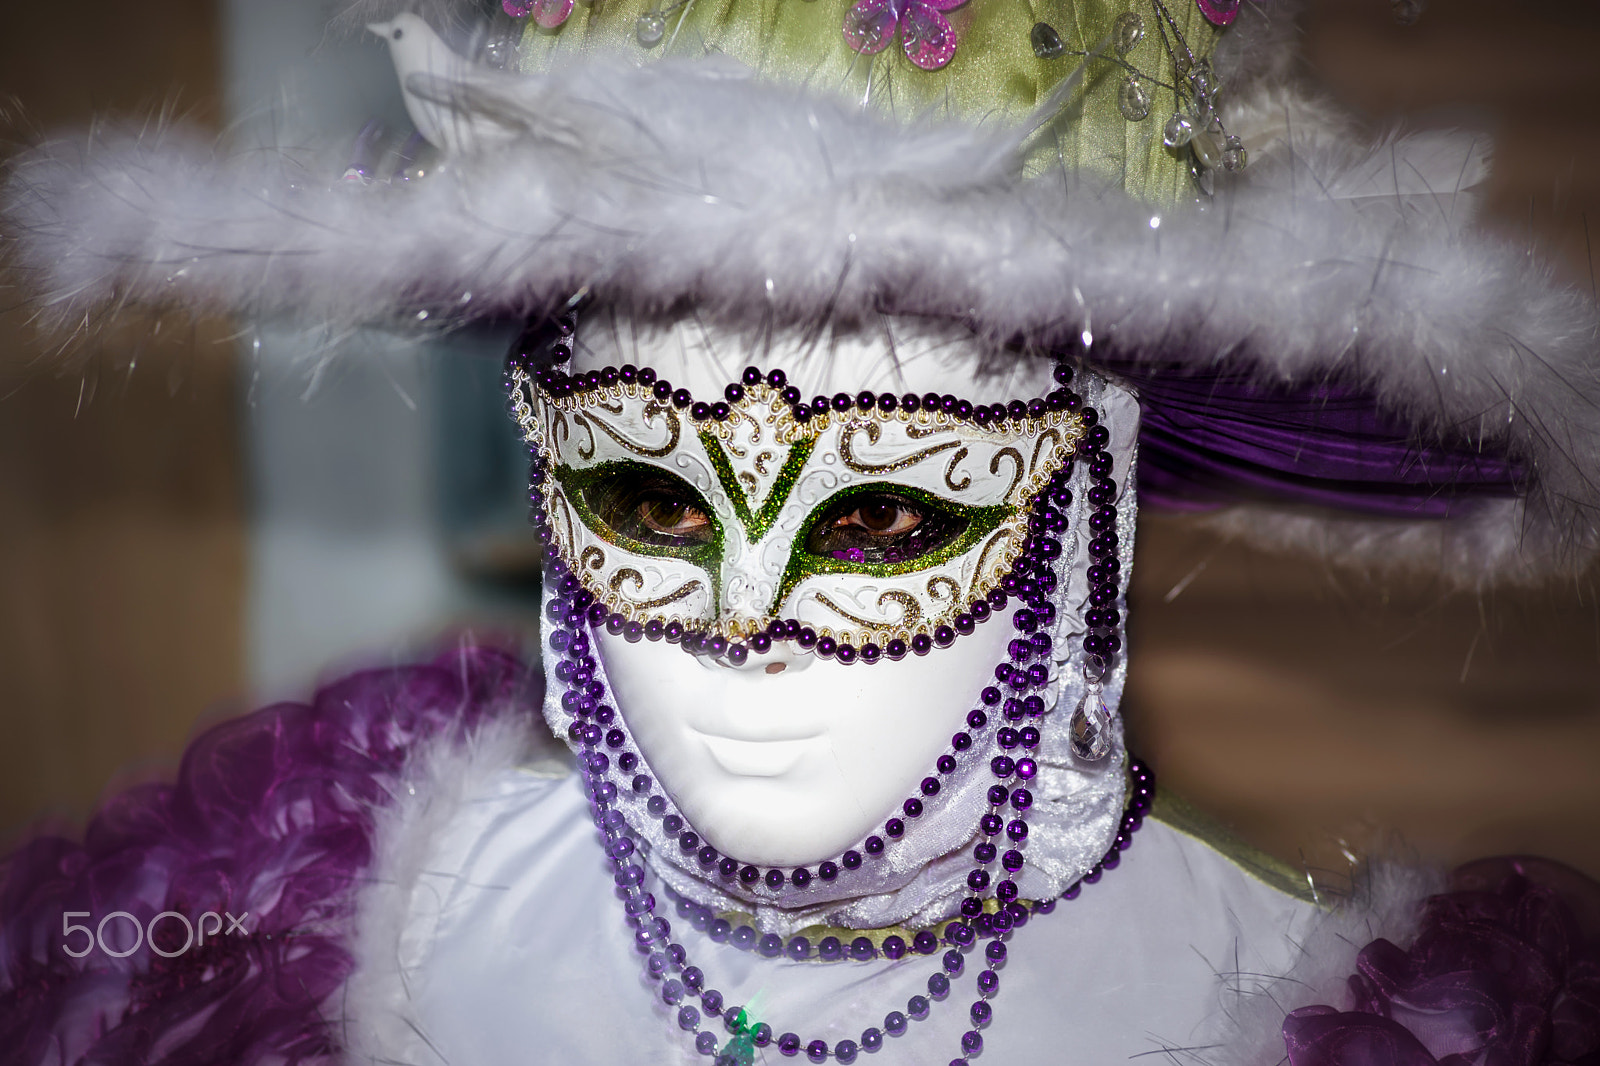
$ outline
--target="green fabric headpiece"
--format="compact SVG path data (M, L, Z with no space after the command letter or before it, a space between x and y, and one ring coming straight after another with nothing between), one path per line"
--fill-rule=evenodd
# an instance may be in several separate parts
M1098 174L1137 198L1163 204L1192 196L1193 175L1222 164L1230 146L1218 124L1211 127L1215 81L1208 64L1220 31L1191 0L975 0L941 11L951 0L616 0L586 3L557 0L550 6L532 4L521 43L526 70L546 69L565 55L633 50L642 60L665 54L726 54L762 76L839 94L901 117L949 116L969 121L1026 122L1081 65L1082 74L1032 141L1025 166L1031 175L1057 168ZM1237 166L1243 153L1226 159Z

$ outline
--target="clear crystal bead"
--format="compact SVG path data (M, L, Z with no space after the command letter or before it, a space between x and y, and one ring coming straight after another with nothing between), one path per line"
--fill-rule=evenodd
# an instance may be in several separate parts
M1211 131L1207 130L1194 135L1189 143L1199 164L1207 170L1215 169L1221 162L1223 147L1221 138Z
M1222 155L1222 164L1225 169L1231 172L1236 172L1244 169L1248 164L1248 153L1239 137L1231 135L1227 137Z
M485 65L500 69L508 69L516 57L516 42L503 37L495 37L484 46L480 61Z
M1123 117L1130 122L1141 122L1150 114L1152 103L1151 94L1141 79L1136 75L1130 75L1122 83L1119 89L1118 106Z
M1125 56L1142 41L1145 31L1144 21L1138 13L1130 11L1119 14L1113 25L1112 34L1113 45L1118 55Z
M1060 56L1065 50L1065 43L1056 29L1048 23L1040 21L1035 23L1030 32L1030 41L1034 54L1040 59L1050 59Z
M1071 747L1075 756L1082 761L1095 762L1103 760L1110 753L1109 726L1111 717L1098 691L1090 691L1079 703L1070 721L1069 727Z
M1180 113L1174 113L1167 122L1164 129L1163 142L1166 147L1174 149L1182 148L1190 143L1196 134L1195 125L1191 119Z
M665 19L660 13L652 11L639 16L636 25L636 37L640 44L647 48L653 47L663 39L665 31Z

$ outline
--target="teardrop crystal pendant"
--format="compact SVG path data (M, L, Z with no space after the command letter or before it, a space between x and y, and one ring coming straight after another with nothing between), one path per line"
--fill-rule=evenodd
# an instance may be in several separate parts
M1196 129L1194 122L1187 116L1181 113L1174 113L1169 119L1164 129L1163 142L1166 147L1173 149L1179 149L1189 144L1195 135Z
M1110 751L1109 729L1110 725L1110 715L1098 691L1090 691L1081 700L1072 717L1069 724L1071 746L1074 754L1078 759L1089 762L1097 762L1106 758Z
M1125 78L1119 90L1118 103L1119 111L1126 120L1132 122L1142 122L1150 113L1152 104L1151 95L1141 79L1136 74Z
M1145 27L1142 17L1135 12L1128 11L1119 15L1113 24L1112 37L1114 49L1119 56L1125 56L1144 39Z
M1048 23L1040 21L1035 23L1030 32L1030 44L1035 55L1041 59L1053 59L1063 54L1066 46L1058 31Z

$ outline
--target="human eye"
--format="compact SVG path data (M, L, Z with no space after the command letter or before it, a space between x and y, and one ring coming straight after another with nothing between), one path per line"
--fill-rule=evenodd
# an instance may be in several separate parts
M942 549L960 538L970 523L953 507L888 489L871 489L851 494L827 504L808 532L805 548L811 554L845 562L890 563L910 561Z
M711 543L716 538L716 528L710 508L695 489L683 480L665 471L627 466L605 472L587 480L581 491L583 503L595 520L618 539L649 548L692 549Z

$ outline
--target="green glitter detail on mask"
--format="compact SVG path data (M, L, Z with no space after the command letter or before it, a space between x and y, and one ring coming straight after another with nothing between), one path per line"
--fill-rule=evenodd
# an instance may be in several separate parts
M684 559L706 570L715 603L720 600L720 585L710 576L717 573L724 548L724 534L720 523L708 506L705 513L713 525L714 537L707 543L691 547L677 547L642 543L627 537L610 528L589 506L584 491L604 479L626 471L656 477L671 473L659 467L628 460L619 460L582 468L556 466L553 473L564 489L567 498L587 528L611 545L640 555ZM574 560L566 560L576 574L581 569Z
M919 489L892 483L877 482L850 487L823 500L807 517L796 537L775 602L784 603L797 585L809 577L827 574L852 574L888 578L934 568L970 550L1015 513L1013 508L1003 504L980 506L959 505ZM892 563L857 562L812 554L805 547L812 532L825 513L842 500L867 494L889 494L907 497L945 514L954 513L967 520L967 527L957 539L944 547L917 557Z
M699 430L699 438L736 515L745 528L748 541L753 545L762 539L776 520L815 444L815 438L804 439L792 447L765 500L757 511L752 512L730 462L717 438L706 430Z

